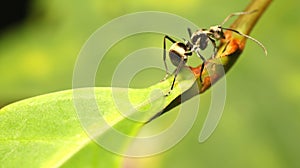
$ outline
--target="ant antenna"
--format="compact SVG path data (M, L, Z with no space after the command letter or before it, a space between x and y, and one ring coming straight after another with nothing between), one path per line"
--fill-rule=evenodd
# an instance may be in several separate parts
M253 13L259 11L257 10L252 10L254 11L244 12L240 12L232 13L226 17L220 26L223 26L231 17L236 16L244 15Z
M257 10L252 10L254 11L244 12L239 12L233 13L227 16L224 20L220 26L222 29L227 30L234 32L251 40L258 44L264 51L265 53L265 55L267 55L267 51L264 45L260 42L254 38L245 34L242 33L236 30L229 28L224 28L222 27L231 17L236 16L249 14L259 11Z
M266 56L268 54L267 51L267 50L263 44L254 38L245 34L242 33L236 30L228 28L222 28L222 29L231 31L236 33L249 39L255 42L256 43L264 50Z

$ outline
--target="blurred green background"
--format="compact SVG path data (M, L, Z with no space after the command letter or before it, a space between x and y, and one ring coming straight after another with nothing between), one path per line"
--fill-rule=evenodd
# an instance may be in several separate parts
M136 159L125 159L123 163L129 167L228 167L269 167L273 168L290 167L300 167L299 157L300 153L300 91L299 87L300 81L300 52L297 48L300 31L299 1L292 1L288 3L284 1L274 1L255 27L251 35L263 43L267 47L269 54L266 58L260 48L254 42L248 41L245 51L227 76L227 95L226 104L222 119L212 137L204 143L198 144L198 136L210 104L210 91L202 95L198 118L193 128L184 139L171 150L151 157ZM0 107L21 99L56 91L72 88L72 75L75 62L81 47L91 34L98 28L114 18L133 12L151 10L169 12L186 18L204 28L221 22L229 13L243 10L250 1L240 1L234 0L222 1L186 0L160 1L156 0L138 1L129 0L125 1L113 0L107 1L89 0L85 1L33 0L28 2L27 13L22 20L1 28L0 37ZM96 80L96 86L109 86L113 70L122 59L135 50L148 47L161 47L163 35L155 34L144 34L130 37L119 42L108 52L99 69L99 75ZM79 167L83 165L87 167L94 167L106 164L97 162L97 157L109 157L114 155L106 151L100 149L94 144L90 144L77 155L66 163L66 167ZM165 75L163 71L143 71L137 75L131 85L133 87L145 87L157 82ZM175 113L171 112L158 120L157 125ZM10 18L10 14L4 13L1 18ZM162 62L162 55L157 55L155 59Z

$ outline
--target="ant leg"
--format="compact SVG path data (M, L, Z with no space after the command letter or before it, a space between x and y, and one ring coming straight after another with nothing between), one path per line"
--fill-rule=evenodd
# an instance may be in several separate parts
M223 54L226 50L228 45L229 45L230 41L228 41L225 45L225 46L222 52Z
M196 55L197 54L199 58L200 56L200 59L204 62L207 60L201 55L199 51L201 49L197 48L196 51Z
M200 82L202 83L203 82L202 79L202 75L204 68L204 66L206 62L203 62L201 66L200 75Z
M168 96L173 89L174 87L177 76L180 70L184 64L184 57L181 57L180 63L178 65L175 71L174 78L172 83L171 88L169 92L166 96Z
M165 67L166 72L166 76L164 77L164 81L168 76L169 74L167 65L166 60L166 39L172 42L172 43L176 43L176 41L169 37L170 36L165 35L163 41L163 59Z
M214 51L212 58L216 58L215 57L217 53L217 50L216 41L212 38L208 36L209 39L213 45L214 49L213 47L213 53Z
M192 34L192 30L189 28L188 27L188 32L191 39L193 32Z
M222 28L222 29L231 31L236 33L249 39L255 42L256 43L264 50L265 54L266 56L267 54L267 50L263 44L254 38L245 34L242 33L236 30L229 28Z
M201 66L200 75L199 74L200 78L200 82L202 82L202 75L205 63L206 63L206 59L200 54L199 49L199 47L196 51L197 55L200 57L203 62Z
M259 11L257 10L252 10L254 11L244 12L240 12L232 13L225 18L221 25L222 27L231 17L236 16L244 15L253 13Z

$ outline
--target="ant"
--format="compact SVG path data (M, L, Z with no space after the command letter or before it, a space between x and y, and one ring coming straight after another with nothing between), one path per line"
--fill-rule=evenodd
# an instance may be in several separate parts
M187 61L189 56L191 56L194 51L197 55L203 62L201 66L200 77L200 81L202 82L201 76L203 71L206 60L204 56L201 55L200 51L206 49L209 42L211 42L213 46L213 54L212 58L215 58L217 51L217 47L216 42L220 40L225 39L225 36L223 30L231 31L247 38L253 41L259 45L264 51L267 56L267 51L263 44L257 40L251 37L236 30L230 28L226 28L222 27L231 17L241 15L250 14L258 10L248 12L239 12L228 15L225 19L220 25L212 26L208 29L200 29L193 33L189 27L188 30L189 36L191 41L189 41L184 39L183 38L184 42L178 42L166 35L164 36L163 45L164 50L163 55L163 59L166 71L166 75L165 80L169 74L168 69L166 62L166 39L173 43L169 50L169 56L172 63L176 68L174 72L173 71L174 77L170 91L173 89L177 76L181 68L185 65Z

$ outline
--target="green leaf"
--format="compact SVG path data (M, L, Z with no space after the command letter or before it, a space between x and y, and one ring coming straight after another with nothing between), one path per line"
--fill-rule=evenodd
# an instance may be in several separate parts
M53 167L60 166L81 149L91 142L91 135L97 142L97 138L103 138L113 130L111 126L128 135L134 135L149 118L165 108L168 104L178 96L190 88L194 82L194 76L186 67L179 75L174 89L169 96L163 96L169 91L173 78L171 77L166 80L148 88L142 89L114 88L107 87L91 88L83 88L58 92L27 99L7 106L0 110L0 158L1 166L6 167L19 167L22 163L22 167ZM128 142L125 140L117 140L119 145L119 152L125 149ZM97 123L98 120L94 120L92 112L97 112L102 119L102 123ZM97 107L92 104L95 99ZM85 130L92 131L87 134Z

